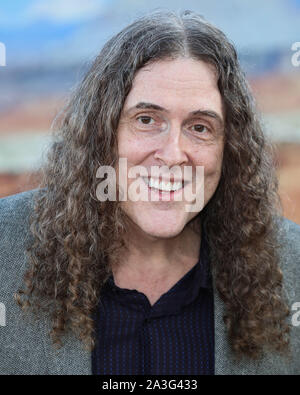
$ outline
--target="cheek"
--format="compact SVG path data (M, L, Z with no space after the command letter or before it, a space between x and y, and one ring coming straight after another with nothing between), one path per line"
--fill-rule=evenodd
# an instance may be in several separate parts
M141 162L144 156L146 155L147 147L145 144L145 141L141 141L140 139L132 138L126 133L120 133L118 139L118 153L119 157L126 158L127 158L129 164L130 163L137 164Z
M197 160L197 166L204 166L204 179L205 187L206 191L210 193L215 190L219 182L221 176L222 166L223 155L223 151L220 147L219 149L207 149L203 152L198 153L198 158L201 158L201 160Z
M219 177L221 172L222 164L222 157L223 156L219 155L212 158L207 162L205 174L206 172L208 177L210 175L212 176Z
M223 157L223 150L222 146L216 147L218 146L214 146L208 147L209 146L205 147L202 147L205 149L197 150L199 151L193 153L194 161L194 163L198 166L204 166L206 175L211 175L220 173L222 165Z

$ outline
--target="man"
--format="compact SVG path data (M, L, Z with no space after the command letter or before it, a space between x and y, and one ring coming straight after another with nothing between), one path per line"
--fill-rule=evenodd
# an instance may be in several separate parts
M199 375L242 374L296 374L300 372L300 329L292 323L295 304L300 301L300 227L281 217L278 207L277 183L268 146L256 116L252 98L239 66L235 50L223 33L192 12L184 12L180 16L167 12L156 12L134 22L110 40L104 47L66 108L43 170L43 180L39 189L2 199L0 206L1 251L0 300L6 305L7 326L0 328L0 372L8 374L195 374ZM96 174L104 165L116 169L118 198L104 201L98 193L99 181ZM120 185L131 187L139 180L139 193L151 199L136 199ZM203 198L196 210L187 210L188 203L194 204L201 192ZM138 168L147 169L147 174L129 175ZM155 167L163 170L157 178L152 171ZM190 177L183 172L187 168L193 169ZM197 169L203 169L203 177L197 177ZM126 169L121 165L119 159L126 159ZM16 302L28 313L25 317ZM32 312L36 312L38 319L34 322ZM53 345L61 346L57 352Z

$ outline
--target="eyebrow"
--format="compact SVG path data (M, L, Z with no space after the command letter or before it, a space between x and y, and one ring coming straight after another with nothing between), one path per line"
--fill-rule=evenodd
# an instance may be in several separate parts
M222 127L224 126L224 122L222 117L216 112L212 110L202 110L198 109L200 110L193 111L188 114L190 116L206 116L215 119L220 125ZM165 112L168 113L170 112L166 109L158 105L152 103L144 102L139 102L139 103L132 107L127 110L126 113L128 113L134 110L135 109L147 109Z

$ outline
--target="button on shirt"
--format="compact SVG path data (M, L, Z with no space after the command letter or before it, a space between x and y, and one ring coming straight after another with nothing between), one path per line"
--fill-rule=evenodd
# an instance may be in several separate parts
M96 345L92 353L92 374L98 375L214 375L214 319L212 282L209 268L208 251L208 245L204 237L202 239L198 263L188 272L167 292L160 297L153 306L142 292L117 287L112 275L102 288L98 309L95 315L96 325Z

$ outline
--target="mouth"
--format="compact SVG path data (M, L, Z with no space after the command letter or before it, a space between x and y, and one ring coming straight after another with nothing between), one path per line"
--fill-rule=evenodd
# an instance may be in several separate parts
M176 192L180 191L184 188L187 183L188 182L182 181L184 180L172 181L172 182L150 177L143 177L143 179L145 183L148 187L150 191L154 191L155 192L160 194L158 195L166 195L172 197Z

